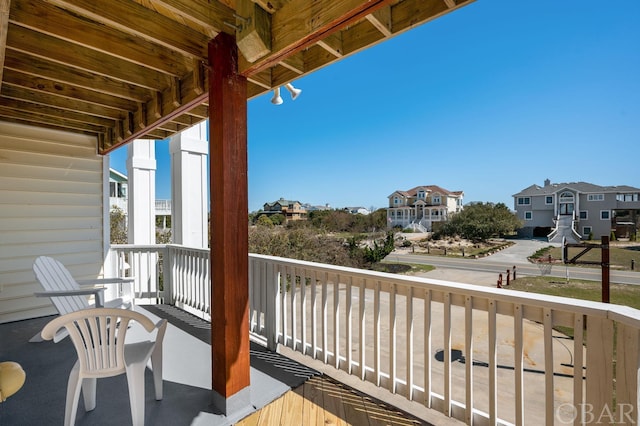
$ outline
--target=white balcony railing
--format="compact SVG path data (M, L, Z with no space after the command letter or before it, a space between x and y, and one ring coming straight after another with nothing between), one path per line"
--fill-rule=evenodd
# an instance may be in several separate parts
M608 420L629 424L638 424L638 373L640 369L640 311L626 307L398 275L250 254L249 258L250 332L263 337L271 348L283 345L414 401L471 424L578 424ZM208 251L170 245L149 247L113 246L115 257L138 267L146 263L134 259L144 253L156 256L159 266L149 265L149 270L162 271L163 282L155 284L156 290L138 284L139 295L156 295L155 300L178 305L207 318L209 314ZM573 340L557 330L561 327L572 331Z

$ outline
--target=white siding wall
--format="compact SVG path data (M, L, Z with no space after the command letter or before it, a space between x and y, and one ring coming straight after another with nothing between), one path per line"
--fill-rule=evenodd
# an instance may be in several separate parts
M36 256L45 255L55 257L67 266L75 278L80 279L94 278L100 275L103 262L104 243L103 224L103 158L96 154L96 141L91 137L0 122L0 323L56 313L48 298L34 298L32 293L41 289L31 269Z

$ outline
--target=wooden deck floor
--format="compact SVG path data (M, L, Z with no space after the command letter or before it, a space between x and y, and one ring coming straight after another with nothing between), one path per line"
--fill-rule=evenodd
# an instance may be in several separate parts
M290 391L270 404L250 415L236 424L240 426L275 425L302 425L306 426L323 425L368 425L372 426L387 425L410 426L428 424L383 402L376 400L326 376L316 376L309 379L302 385Z

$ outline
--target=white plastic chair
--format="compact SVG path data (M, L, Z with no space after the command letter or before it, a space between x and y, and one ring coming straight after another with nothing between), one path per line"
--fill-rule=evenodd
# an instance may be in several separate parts
M97 279L82 281L76 281L65 266L57 260L50 257L40 256L34 261L33 270L37 279L45 291L33 293L38 297L50 297L59 314L63 315L80 310L95 307L101 307L133 309L133 292L131 288L123 296L105 302L104 297L105 287L95 287L95 285L120 284L128 284L132 288L134 277ZM91 305L88 300L88 295L93 295L95 299L95 304ZM42 341L39 334L31 338L31 342ZM56 341L66 336L66 331L56 338Z
M151 358L156 400L161 400L163 396L162 369L162 344L168 321L164 319L155 324L149 318L138 312L114 308L92 308L63 315L54 319L43 328L41 334L44 339L51 341L61 327L66 328L78 354L78 358L70 373L67 390L64 426L72 426L75 422L81 388L86 411L92 411L96 405L96 380L100 378L126 374L130 399L131 416L134 426L144 425L145 399L144 376L146 364ZM127 330L132 320L139 324L149 333L157 332L154 340L132 343L125 343Z

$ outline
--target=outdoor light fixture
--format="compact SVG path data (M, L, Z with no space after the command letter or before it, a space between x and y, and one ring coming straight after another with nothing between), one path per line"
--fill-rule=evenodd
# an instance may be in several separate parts
M280 87L276 87L274 90L274 94L271 100L271 103L275 105L279 105L283 103L283 100L281 96L280 95Z
M288 83L285 86L288 91L290 92L292 99L292 100L296 100L299 95L301 94L302 90L300 89L295 88L292 84Z
M302 92L302 90L295 88L291 83L285 83L285 87L290 93L292 100L296 100ZM283 103L283 100L280 94L281 88L277 86L274 90L274 94L270 102L275 105L279 105Z

